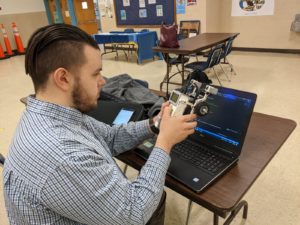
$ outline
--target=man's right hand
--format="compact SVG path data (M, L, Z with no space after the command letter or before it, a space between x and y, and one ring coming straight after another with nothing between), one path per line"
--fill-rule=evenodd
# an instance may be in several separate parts
M196 115L195 114L191 114L171 117L171 107L172 109L171 105L167 106L163 109L162 116L160 124L160 131L158 136L157 139L155 147L159 147L165 151L169 154L173 146L187 138L187 136L195 132L194 128L196 127L197 123L195 120L196 119Z

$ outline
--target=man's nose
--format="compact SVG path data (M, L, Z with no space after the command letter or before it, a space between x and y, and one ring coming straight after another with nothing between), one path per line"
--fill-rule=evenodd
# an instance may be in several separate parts
M98 82L98 86L104 86L106 83L105 79L101 76Z

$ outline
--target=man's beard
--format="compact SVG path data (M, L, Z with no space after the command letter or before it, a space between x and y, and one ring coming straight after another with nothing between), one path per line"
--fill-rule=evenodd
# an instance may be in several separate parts
M94 101L93 100L89 98L87 94L85 94L85 92L81 85L80 86L79 80L76 80L73 91L72 92L73 105L75 109L76 109L83 113L86 113L96 108L98 104L90 101Z

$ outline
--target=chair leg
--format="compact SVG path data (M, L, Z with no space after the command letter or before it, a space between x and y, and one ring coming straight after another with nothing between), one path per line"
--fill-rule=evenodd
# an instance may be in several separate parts
M185 225L188 225L191 211L192 203L191 199L190 201L189 199L187 214L186 222Z
M166 74L163 79L163 80L160 84L160 91L162 91L163 84L166 83L167 85L167 89L168 91L168 86L169 80L169 78L170 80L169 75L172 69L172 65L168 65L167 63L167 70Z
M225 59L224 57L224 63L229 65L231 69L231 72L235 75L237 75L236 71L234 70L233 66L226 57Z
M222 85L220 79L217 73L214 68L215 67L212 68L217 78L220 85L221 87Z
M221 64L219 64L222 70L226 77L229 82L231 81L228 75L224 69Z

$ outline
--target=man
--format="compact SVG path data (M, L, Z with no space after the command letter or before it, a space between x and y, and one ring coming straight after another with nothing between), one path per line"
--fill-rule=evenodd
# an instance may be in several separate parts
M163 224L163 221L153 222L151 216L155 211L161 199L166 172L170 162L169 154L173 145L183 140L189 135L193 133L197 122L190 122L195 119L195 115L188 115L177 117L170 117L170 106L165 105L161 113L160 132L153 152L135 180L129 181L120 170L112 157L132 148L153 134L148 120L110 127L84 114L96 107L100 91L105 82L101 74L102 67L100 50L95 41L87 34L76 27L70 25L56 24L38 29L31 37L28 44L25 59L25 72L31 76L35 91L35 96L29 96L26 109L19 123L10 147L10 151L4 166L4 186L5 200L9 218L11 224L123 224L145 224L149 221L153 224Z

